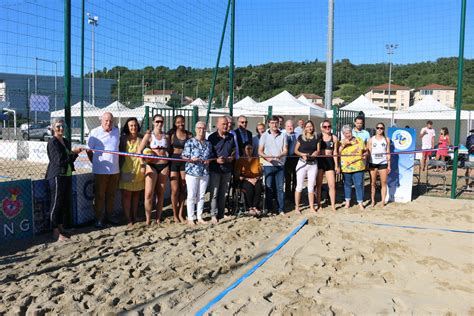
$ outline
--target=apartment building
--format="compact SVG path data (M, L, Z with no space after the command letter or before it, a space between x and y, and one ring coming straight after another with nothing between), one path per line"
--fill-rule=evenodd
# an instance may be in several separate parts
M425 95L430 95L436 100L442 104L450 107L454 109L455 101L455 94L456 88L433 83L431 84L416 88L414 91L414 101L417 102L421 100Z
M390 84L390 98L389 95L389 84L382 84L377 86L371 87L364 95L373 103L382 108L392 110L400 110L407 109L412 103L412 97L414 89L407 87L395 84Z

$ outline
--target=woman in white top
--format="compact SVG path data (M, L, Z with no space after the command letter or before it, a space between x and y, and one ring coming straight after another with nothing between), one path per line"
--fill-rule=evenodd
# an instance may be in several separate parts
M381 194L382 206L384 208L387 191L387 176L390 172L390 142L389 138L385 136L385 125L379 122L376 126L376 134L369 139L367 146L370 155L369 166L371 181L371 206L375 207L375 197L377 173L379 173L381 185Z
M145 175L145 196L144 200L145 204L146 222L147 226L151 224L151 214L153 207L153 197L156 192L157 223L161 223L161 217L163 205L165 186L169 173L168 160L152 159L147 159L147 161L144 160L141 166L141 170ZM163 131L164 119L162 115L156 114L153 118L154 127L152 131L147 131L141 142L141 143L136 152L167 157L169 150L169 138Z

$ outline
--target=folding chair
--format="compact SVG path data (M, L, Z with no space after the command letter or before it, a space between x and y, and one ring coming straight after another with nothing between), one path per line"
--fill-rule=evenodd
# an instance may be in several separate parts
M428 161L427 176L427 192L428 190L428 186L430 186L432 190L436 187L435 185L431 185L429 179L431 178L435 178L442 179L443 181L443 191L446 192L447 190L447 174L446 176L447 168L447 163L444 161L432 159ZM441 167L441 172L435 173L430 173L430 166L437 169Z
M415 159L414 161L413 168L413 177L417 179L417 189L419 193L421 182L421 165L420 160ZM418 167L418 171L416 171L416 167Z
M458 177L457 181L462 180L466 181L466 184L460 189L460 193L464 191L469 192L474 192L474 188L469 187L474 180L474 176L472 175L468 175L470 176L463 175L465 176L458 176ZM465 161L464 164L464 168L468 169L466 170L470 170L474 169L474 162L472 161Z

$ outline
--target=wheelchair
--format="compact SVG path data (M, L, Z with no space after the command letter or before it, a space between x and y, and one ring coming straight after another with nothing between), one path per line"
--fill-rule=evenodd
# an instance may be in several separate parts
M235 175L232 175L231 182L227 193L226 200L226 207L229 212L229 214L237 217L248 216L260 216L264 215L263 212L259 214L250 214L245 198L245 189L242 188L240 181L236 179ZM262 181L261 185L263 186L262 193L262 200L264 205L265 201L264 180L262 177ZM265 209L263 204L261 209L261 210Z

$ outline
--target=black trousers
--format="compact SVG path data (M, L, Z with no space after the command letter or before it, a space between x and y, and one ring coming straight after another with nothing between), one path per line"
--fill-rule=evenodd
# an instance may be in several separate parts
M296 168L298 161L299 157L289 157L286 159L285 166L285 195L290 198L294 197L297 180L296 177Z
M60 176L49 179L49 183L51 194L51 206L50 219L52 228L55 229L60 225L64 223L64 218L67 211L69 211L71 203L70 197L72 193L72 182L70 177L64 176Z
M249 181L243 180L241 183L241 188L244 192L244 195L247 206L250 208L254 207L259 208L263 188L262 181L260 180L256 182L255 186L251 183Z

